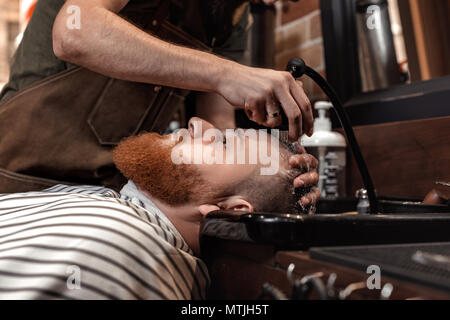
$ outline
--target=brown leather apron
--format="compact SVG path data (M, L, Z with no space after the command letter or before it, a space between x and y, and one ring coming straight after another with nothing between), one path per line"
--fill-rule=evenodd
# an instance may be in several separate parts
M166 128L174 112L183 104L186 91L147 84L116 80L80 67L75 67L37 82L22 90L0 105L0 193L7 193L40 190L58 183L73 184L94 184L119 189L125 181L113 164L111 148L124 138L145 131L154 131L162 133ZM149 33L156 34L161 38L202 50L210 50L204 44L171 24L166 19L168 14L169 0L164 0L156 12L146 12L145 8L127 7L120 14Z

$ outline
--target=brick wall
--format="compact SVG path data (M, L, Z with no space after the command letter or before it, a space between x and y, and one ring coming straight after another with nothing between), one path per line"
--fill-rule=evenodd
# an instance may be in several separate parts
M298 2L277 2L277 18L275 38L276 52L276 68L280 70L284 70L289 60L294 57L300 57L305 60L308 65L325 76L325 63L319 4L319 0L302 0ZM326 98L324 94L309 78L303 77L304 88L309 97L312 102Z

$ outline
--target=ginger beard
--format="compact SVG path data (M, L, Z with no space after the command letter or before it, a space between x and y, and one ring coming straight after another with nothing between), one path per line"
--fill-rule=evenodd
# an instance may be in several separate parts
M171 158L172 149L175 144L168 139L156 133L145 133L138 136L128 138L121 142L113 151L113 160L117 167L127 179L132 180L137 186L158 199L170 205L181 205L195 202L205 200L213 196L213 189L201 176L195 166L183 164L179 165L174 164Z

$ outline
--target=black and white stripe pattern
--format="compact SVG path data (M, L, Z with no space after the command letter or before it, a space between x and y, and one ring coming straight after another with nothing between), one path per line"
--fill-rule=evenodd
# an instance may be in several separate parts
M204 299L209 280L207 270L203 262L194 256L182 237L174 227L150 211L130 201L120 199L120 195L109 189L96 187L78 187L56 186L43 192L0 195L0 299ZM81 272L80 289L73 289L69 282L73 279L73 265Z

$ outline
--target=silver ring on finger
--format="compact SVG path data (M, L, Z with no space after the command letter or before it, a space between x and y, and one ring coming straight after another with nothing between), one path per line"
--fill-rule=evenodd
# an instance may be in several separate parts
M247 102L245 102L244 109L247 114L249 117L253 115L253 111L252 111L249 103Z

